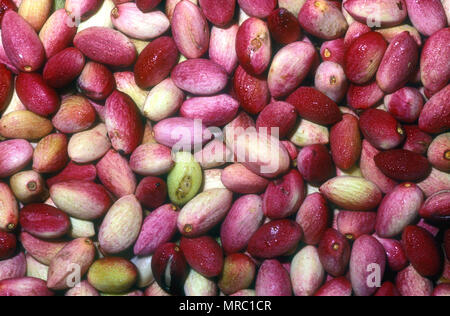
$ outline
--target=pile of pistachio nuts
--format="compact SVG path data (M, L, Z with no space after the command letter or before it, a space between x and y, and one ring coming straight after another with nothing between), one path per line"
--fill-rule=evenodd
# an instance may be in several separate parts
M0 0L0 296L336 296L450 296L450 0L61 0Z

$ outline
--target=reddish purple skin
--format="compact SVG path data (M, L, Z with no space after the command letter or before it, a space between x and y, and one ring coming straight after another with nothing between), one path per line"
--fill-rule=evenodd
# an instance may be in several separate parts
M107 67L102 64L94 62L88 62L85 66L80 76L77 81L77 86L79 91L89 98L95 100L100 101L106 99L113 91L116 87L115 80L113 74Z
M141 180L137 187L135 195L140 202L143 206L149 209L155 209L164 204L167 198L167 186L164 180L156 177L146 177Z
M419 91L413 88L406 87L395 92L389 99L388 103L384 105L388 107L390 113L398 120L405 123L412 123L416 122L419 116L424 104L423 98Z
M56 183L65 182L73 180L89 181L90 182L95 180L97 176L97 171L94 165L78 165L72 162L69 162L65 169L58 174L51 178L47 179L47 185L49 188Z
M303 236L302 230L298 224L291 220L283 219L285 220L277 220L269 222L258 229L251 238L247 250L251 256L258 258L266 258L268 259L278 257L284 255L295 248Z
M256 280L255 290L257 296L292 296L292 289L290 277L288 272L278 260L265 260L259 270Z
M408 12L409 18L414 26L422 35L426 36L430 36L440 30L446 27L447 25L446 13L445 12L443 6L439 0L405 0L406 5Z
M172 3L168 5L168 11L172 10L171 6L178 2L174 8L173 13L171 18L172 32L173 37L181 54L189 59L201 58L209 50L210 30L208 22L200 7L192 1L185 1L171 0Z
M367 2L359 0L346 0L340 2L343 2L343 7L346 11L350 13L354 19L363 23L369 23L369 21L375 21L379 22L379 26L386 27L395 26L400 24L406 19L407 15L406 8L406 4L404 0L393 1ZM384 10L384 15L378 18L378 9L374 4L381 6L380 10ZM372 15L370 11L365 8L366 5L375 7L372 12ZM384 7L386 4L386 8Z
M139 9L143 12L150 12L160 4L161 0L136 0L136 4Z
M379 87L377 83L374 80L373 82L362 86L358 85L350 84L349 88L347 92L347 102L351 108L356 109L360 109L362 110L367 109L379 103L383 98L385 94Z
M21 278L16 278L8 279L0 281L0 296L4 297L27 296L34 296L49 297L54 296L54 293L49 290L47 286L46 282L40 279L29 277L25 277Z
M324 94L317 90L311 87L301 87L293 92L285 101L295 106L300 116L319 125L331 125L336 123L342 119L342 115L336 103Z
M407 182L417 182L428 177L432 169L431 165L426 158L419 154L402 149L396 149L382 152L375 156L374 160L377 167L387 176L395 180Z
M416 221L418 217L418 211L424 200L423 193L419 187L415 183L406 182L395 187L391 192L386 195L378 206L376 227L376 231L379 237L386 238L392 238L401 233L406 226Z
M430 90L426 88L424 88L423 91L423 93L427 99L429 99L433 97L436 93L435 93Z
M235 95L241 106L245 111L251 114L257 114L261 112L266 106L269 102L270 96L268 84L266 78L261 76L254 76L248 73L240 66L236 69L233 81L233 87Z
M231 191L235 193L244 194L259 194L263 192L267 187L269 183L267 179L255 174L249 170L241 164L232 164L224 169L221 176L221 180L225 187Z
M359 122L357 118L350 114L345 114L342 121L333 126L330 133L330 143L333 160L337 167L343 170L347 170L353 167L358 161L361 155L362 149L362 141L359 126Z
M29 204L21 209L20 214L19 221L24 231L29 233L38 238L52 239L64 236L70 230L70 221L68 216L60 210L52 206L45 204Z
M449 56L450 50L448 43L450 38L450 28L446 27L436 32L426 40L422 51L420 63L420 73L421 81L427 92L427 97L430 97L448 85L450 78L450 66L448 62L448 58L443 58L443 56Z
M50 58L47 62L44 68L43 73L43 77L46 82L50 86L54 88L62 88L68 85L81 74L85 64L85 60L84 55L77 49L72 47L63 50Z
M348 27L348 25L344 17L341 12L341 2L335 1L319 0L321 1L308 0L310 1L305 1L298 15L298 19L302 28L308 32L308 33L321 39L331 40L336 38L343 37Z
M323 237L319 244L318 251L320 260L326 272L335 277L342 276L346 272L348 264L350 259L351 249L350 245L348 241L344 236L334 229L328 229L323 236Z
M236 36L236 51L239 63L246 71L253 75L262 75L268 67L270 63L271 55L270 39L268 44L264 42L270 34L267 23L254 17L251 17L241 24L241 25Z
M345 47L346 49L351 46L352 43L358 38L362 35L371 32L371 28L370 28L365 24L356 21L351 24L350 25L346 33L344 40Z
M281 179L275 180L270 183L269 184L264 194L263 207L264 214L271 219L278 219L287 218L298 210L305 198L306 194L306 188L302 177L300 173L294 169L293 169Z
M170 75L170 73L177 63L179 58L179 53L174 40L170 37L161 37L149 43L146 47L140 54L134 67L135 81L142 89L147 89L158 84Z
M227 143L231 148L235 143L239 136L242 135L243 131L247 130L249 128L256 128L255 122L254 122L253 118L249 116L246 112L242 111L241 111L232 122L229 123L225 128L225 132L226 134L230 133L232 138L232 139L228 140Z
M126 36L118 31L105 27L97 27L93 26L83 30L81 32L77 33L73 41L74 46L80 50L87 57L95 61L109 66L123 68L131 66L135 62L137 54L135 46L132 43Z
M256 265L257 263L255 259L250 257L248 254L238 253L234 253L229 255L225 258L223 272L219 280L218 286L223 293L227 295L230 295L237 292L250 286L254 279L256 272Z
M5 260L11 258L14 254L16 250L17 244L16 236L13 234L2 231L0 231L0 260Z
M419 61L419 49L417 44L413 37L406 30L396 36L389 45L386 51L377 73L376 77L378 83L383 90L388 93L392 93L404 87L405 85L416 72Z
M281 141L281 143L285 148L287 151L289 155L291 160L294 161L297 159L299 151L297 147L292 142L288 141Z
M67 150L68 146L68 137L64 134L60 133L56 133L48 136L39 142L40 150L35 150L33 157L33 161L32 168L36 171L40 173L55 173L60 171L68 164L69 158Z
M371 81L375 77L377 69L381 62L384 54L388 46L382 35L376 32L369 32L357 38L349 47L346 53L345 60L345 72L348 79L352 82L359 85L363 85Z
M12 10L7 10L3 16L1 25L2 33L2 42L5 53L12 64L21 71L31 72L39 70L45 62L45 51L42 43L38 35L32 26L28 23L19 14Z
M343 66L344 66L345 60L345 55L346 49L343 37L338 39L324 42L321 47L320 52L321 58L322 56L323 61L329 61L337 63Z
M118 91L114 91L108 98L105 105L106 106L105 121L109 135L113 148L120 152L127 154L131 154L141 143L144 132L144 128L138 108L132 99L127 95Z
M381 150L388 150L397 147L405 139L405 133L402 127L392 115L384 111L376 109L367 109L360 117L360 128L366 140L370 142L371 145Z
M450 284L446 283L441 283L443 284L439 284L434 290L432 296L449 296L450 294Z
M200 128L198 130L195 119L180 117L171 117L158 122L153 128L153 135L158 143L171 148L176 145L189 146L191 147L196 145L205 144L210 140L212 135L203 123L199 124ZM173 133L174 128L183 128L188 131L187 135L182 135L179 133Z
M10 258L0 261L0 280L12 279L16 278L20 278L25 276L27 272L27 259L29 255L25 256L24 252L20 251L16 251Z
M269 109L272 103L261 112L256 123L257 127L265 127L265 123L269 128L277 124L281 132L282 138L287 136L292 129L295 124L296 118L296 108L291 106L295 115L289 115L293 112L286 111L285 113L282 111L276 113L270 111L274 109ZM139 192L139 186L136 194L138 198L145 207L147 202L149 206L151 203L160 204L154 208L163 204L166 199L167 189L164 181L158 178L149 177L144 179L140 182L143 186L141 192ZM47 84L48 85L54 88L59 88L69 84L77 75L73 75L76 71L73 69L77 68L75 64L68 63L69 68L66 72L72 72L71 76L67 75L67 80L66 77L65 69L59 69L58 65L63 64L64 66L64 62L57 62L50 59L44 69L43 77ZM426 159L425 160L421 159L419 164L418 162L418 156L414 156L416 160L403 159L402 161L409 161L409 163L399 162L396 159L390 158L394 163L394 166L391 163L383 162L387 169L395 169L395 171L383 171L384 174L391 172L397 176L407 177L410 176L409 170L413 173L421 173L421 176L415 175L417 180L425 178L424 174L428 175L431 169L431 165L429 168L422 167L425 163ZM68 167L62 172L58 176L48 179L48 185L50 186L55 183L74 179L79 180L93 181L96 177L95 166L91 165L87 166L79 166L72 163L74 169ZM425 153L427 149L423 148L428 146L432 139L429 135L422 132L418 129L419 128L415 126L409 128L405 126L405 130L408 135L408 138L404 148L411 148L411 150L420 153ZM14 251L16 246L15 243L15 236L11 234L7 234L0 231L0 260L2 260L10 257ZM60 218L51 218L54 217L59 217L50 211L46 213L49 213L44 215L46 216L44 220L35 226L39 230L43 229L47 227L58 227L59 223L63 227L62 223L69 225L71 224L67 216L56 208L52 208L59 211L66 217L67 221L64 221ZM21 210L20 216L21 224L24 230L38 237L44 238L46 237L39 236L40 232L34 232L30 231L31 223L30 225L31 220L30 219L33 212L29 210L32 206L39 205L45 205L43 204L36 204L32 205L28 205ZM382 288L380 288L374 296L398 296L399 294L394 284L390 282L384 282ZM222 252L220 247L215 240L210 237L201 237L196 239L195 244L191 241L195 240L190 238L187 243L192 242L190 247L195 249L190 251L195 255L193 260L198 260L199 252L194 248L199 247L203 247L207 242L203 243L198 241L198 240L203 238L210 239L211 244L215 243L216 248L215 250ZM426 249L426 251L435 252L430 250L432 248L429 242L430 240L428 235L426 239L421 233L414 232L416 233L414 234L419 236L419 244L424 243L419 247L421 250ZM146 12L151 10L158 5L162 1L158 0L151 0L143 1L137 0L138 6L140 2L144 9L140 10L147 10ZM172 256L172 255L176 257L177 262L182 262L179 256L183 257L183 252L186 253L186 252L181 244L182 253L181 251L173 250L164 251L164 255ZM2 249L4 243L12 244L12 240L11 236L14 238L14 246L11 254L3 258L2 255L3 251L8 251ZM288 14L292 15L287 10L283 9L279 9L274 11L269 17L269 29L270 27L270 17L278 13L279 16L274 17L280 19L281 16L285 17ZM445 241L444 245L446 250L447 256L450 254L450 230L447 230L445 234L444 241ZM359 108L364 109L369 107L373 105L380 100L372 101L378 98L379 93L376 93L369 103L371 103L370 105L366 104L361 105L360 103L353 108ZM389 251L383 243L387 252L388 260L392 270L398 271L405 267L408 262L404 263L402 268L395 267L394 263L391 263L391 259ZM291 42L299 39L292 39L296 32L285 32L285 34L280 32L279 36L287 38L292 37ZM400 242L397 241L393 247L392 251L394 252L398 249L398 253L393 253L392 256L399 255L400 257L400 249L397 247ZM423 265L423 270L427 269L432 270L434 266L432 264L418 263ZM0 0L0 21L3 15L2 9L2 5L6 2L10 2L11 1ZM321 245L327 241L327 231L321 240L319 247L319 255ZM420 251L413 250L414 253L417 252L416 256L420 256L423 260L431 260L433 259L427 258L423 259L424 256ZM161 274L160 277L160 282L164 282L164 275L165 269L160 269ZM52 57L54 58L66 51L71 50L75 50L79 52L76 48L69 48ZM415 239L410 236L404 237L408 234L405 229L404 233L403 238L408 240ZM3 85L0 82L0 109L2 104L1 100L3 95L1 90ZM275 35L276 31L271 30L271 35L278 41L282 43L282 40L278 40ZM363 91L367 91L368 90L359 89L359 96L361 97L365 96ZM341 224L347 213L350 215L350 212L340 212L342 213ZM48 116L53 113L45 114L38 113L40 110L36 110L37 112L30 110L40 115ZM404 180L397 178L395 176L391 178L401 181L415 181L413 180ZM159 184L164 183L165 193L166 194L162 194L163 189ZM47 65L50 69L51 64L55 65L51 68L54 68L53 72L47 69ZM180 282L179 289L177 290L182 292L182 288L183 282ZM35 95L34 89L32 89L32 93L27 91L23 94L29 93L31 95ZM285 25L275 25L274 30L278 27L288 27ZM361 232L357 232L359 233L353 235L356 239L359 234L364 234ZM281 185L280 191L282 194L285 188ZM55 92L56 96L58 100L58 108L59 106L59 95ZM378 156L392 152L393 150L388 152L380 153ZM352 103L353 104L358 102L351 100L353 101L348 103L353 107ZM282 14L277 11L282 11L282 10L286 11L286 14ZM287 24L292 21L289 16L288 21L284 22ZM404 167L408 169L406 172L400 169ZM269 260L264 262L275 261L282 266L278 261L274 260ZM208 0L200 0L200 7L202 3ZM363 87L351 85L356 89ZM204 259L207 260L211 260L211 258L205 256ZM179 271L182 271L182 263L178 266L180 267ZM437 253L440 255L439 249L436 245ZM218 13L211 10L211 15ZM40 101L41 104L47 104L48 102ZM346 243L348 246L348 241L341 236ZM216 4L222 1L211 1ZM11 235L3 238L2 238L4 234ZM158 71L164 67L156 67ZM22 85L27 87L30 85L22 83ZM435 244L435 240L431 237L431 241ZM185 271L183 279L186 277L187 271ZM249 93L249 97L252 98L255 97ZM183 237L182 244L184 239L186 243L187 238ZM199 263L200 268L199 269L203 268L201 263ZM84 64L84 56L80 53L83 58L83 66ZM275 102L277 103L290 104L283 102ZM325 268L329 274L333 274L328 271L326 266ZM163 198L160 196L164 195L164 200L160 202ZM68 78L73 76L73 79L69 80ZM378 92L377 89L370 90L373 91ZM295 231L292 235L296 235L297 231ZM208 16L207 17L210 21L214 23ZM260 272L265 265L261 266ZM292 170L291 173L296 172L296 170ZM411 136L409 135L408 130L411 132ZM433 255L430 257L434 258L437 257ZM420 268L415 267L419 272ZM215 276L216 276L221 273L219 271ZM298 20L294 18L298 25ZM374 83L370 87L374 88ZM384 169L377 165L380 169L382 170ZM24 224L22 223L22 219L26 223ZM145 9L145 5L147 8L152 7L149 9ZM300 26L298 31L301 33ZM234 14L233 10L233 14L230 19L231 20ZM220 17L215 17L216 19L220 19ZM2 66L4 66L0 64L0 71ZM37 73L29 75L38 75ZM141 195L142 200L138 197ZM189 263L192 267L194 264ZM299 99L304 97L303 95L299 98ZM399 166L395 166L396 162ZM259 229L255 234L259 233ZM406 240L402 241L406 244ZM12 245L8 247L12 249ZM223 262L223 254L222 256L222 264ZM25 74L22 74L17 77L19 77ZM286 105L285 109L289 108ZM180 272L180 277L183 273ZM279 23L281 21L274 21ZM287 203L289 201L282 201ZM266 226L264 225L260 230ZM263 258L262 255L258 257ZM189 262L189 258L187 258L188 263ZM82 66L79 71L81 72ZM48 74L51 73L52 77ZM365 221L361 220L360 223ZM288 276L287 280L289 280L289 275ZM214 17L210 18L214 20ZM178 50L177 52L177 58L178 56ZM367 213L368 215L373 213ZM60 222L56 221L60 219ZM265 225L273 223L271 222ZM284 238L288 238L285 235ZM172 245L177 246L174 244L169 244ZM209 277L208 275L204 274L204 275ZM249 246L249 252L250 250L250 245ZM321 288L318 293L322 290ZM340 39L335 41L340 41ZM261 121L263 123L258 123ZM146 180L150 178L153 179ZM274 197L271 195L272 199ZM68 231L69 226L67 226ZM338 234L340 232L335 232ZM280 289L280 291L285 289ZM288 295L287 293L283 295ZM169 249L170 247L165 248ZM437 274L437 272L434 274L433 275ZM168 72L170 73L170 69ZM5 87L5 91L7 90ZM247 111L251 113L251 111ZM410 121L411 123L414 121ZM425 168L427 171L425 172ZM203 248L207 248L206 246ZM187 268L183 269L187 270ZM325 146L322 147L326 148ZM326 201L325 206L326 208ZM31 99L31 97L28 98ZM416 167L419 166L419 168ZM302 232L302 230L299 231ZM305 234L306 237L306 231Z
M110 149L96 165L98 178L105 188L117 197L122 197L134 193L136 186L136 176L131 169L127 159L124 155L113 149Z
M54 113L56 113L60 105L60 99L58 93L46 83L41 75L37 73L21 73L17 76L16 83L16 91L18 96L21 101L27 108L27 109L36 114L46 117Z
M220 246L211 236L204 236L203 237L191 238L182 237L180 244L182 250L189 265L199 273L206 277L217 277L221 272L223 267L224 261L222 248Z
M70 19L67 13L63 7L62 9L56 10L48 19L46 23L40 32L42 39L42 43L44 47L46 57L50 58L59 52L70 46L72 46L72 42L76 34L78 26L74 23L66 23L67 19Z
M402 238L402 242L407 256L412 265L418 273L425 277L431 277L437 275L441 270L443 266L443 259L442 254L432 235L429 232L422 228L417 226L407 226L403 232Z
M354 240L358 239L360 236L372 234L375 230L377 214L376 212L364 212L344 211L340 211L337 217L337 223L338 229L341 234L345 235L347 239Z
M236 200L221 225L221 230L220 234L222 246L226 254L230 254L239 252L243 250L247 247L249 241L253 235L263 223L262 202L260 197L255 195L245 195ZM250 210L256 210L251 213Z
M73 134L87 130L95 123L97 118L96 111L90 100L76 96L63 96L62 108L58 112L52 119L52 124L59 132L67 134Z
M238 0L238 3L241 9L245 12L250 16L253 16L261 18L265 18L276 8L277 4L277 0Z
M450 221L450 189L445 191L441 191L429 197L425 202L419 211L420 217L421 217L432 222L440 222L444 223Z
M0 157L4 157L0 162L0 177L3 178L9 177L22 170L31 162L33 155L34 150L32 146L28 141L21 139L10 139L12 140L7 140L0 143Z
M239 105L238 102L227 94L212 96L214 97L191 98L185 101L180 108L180 115L187 118L198 119L202 121L207 126L215 126L217 127L226 125L234 119L239 109Z
M406 140L403 146L403 149L411 151L423 155L427 153L429 147L433 140L433 138L428 134L424 132L416 125L404 125L404 129L406 133Z
M66 23L68 16L67 12L63 9L59 9L54 12L49 18L46 25L41 31L42 41L44 46L46 57L50 58L55 55L55 54L72 45L72 42L77 32L78 26L74 23Z
M236 4L236 0L199 0L199 4L204 14L208 21L217 26L222 27L226 26L230 23L234 16Z
M318 144L314 145L311 145L303 148L300 152L297 159L298 165L298 169L303 176L306 181L311 183L317 185L321 184L333 177L335 171L335 167L333 163L332 157L328 150L326 146Z
M319 193L314 193L307 196L300 208L296 218L296 222L300 225L304 233L303 241L307 244L311 245L315 245L319 243L323 235L327 229L330 218L330 211L328 207L327 203L324 197Z
M187 277L188 271L188 266L184 255L179 246L174 243L167 243L162 245L157 249L152 258L152 272L158 285L165 291L173 295L182 295L184 283ZM166 273L169 266L170 279L166 278ZM170 280L170 284L165 283L167 279Z
M135 255L140 256L150 256L156 251L158 247L165 243L170 241L177 232L177 221L179 209L177 209L173 204L166 204L153 211L145 218L138 238L133 249Z
M388 281L387 281L382 284L382 285L377 291L374 295L374 296L379 297L394 297L401 296L395 285L392 282Z
M7 106L13 91L13 86L12 75L11 71L6 68L4 64L0 64L0 112L2 112L6 107Z
M105 111L106 113L105 107L104 105L99 103L92 100L89 100L89 102L95 110L95 111L102 122L105 118Z
M399 240L393 239L388 239L380 238L376 237L378 241L382 244L386 252L387 260L389 266L392 271L400 271L406 268L409 262L406 256L403 246Z
M418 221L417 226L422 228L429 232L435 239L438 235L440 231L441 230L437 227L427 222L422 218L421 218L419 222Z
M297 112L295 108L291 104L284 102L274 102L265 107L258 117L256 123L257 130L260 131L261 128L267 128L267 134L274 135L275 137L275 133L272 133L272 128L278 128L278 135L281 139L286 138L295 126L297 119Z
M237 24L233 24L224 28L214 27L211 30L209 50L209 58L213 61L220 65L226 70L228 74L233 74L238 65L238 61L236 53L234 48L235 44L235 38L239 27Z
M89 181L76 180L72 180L53 184L59 189L61 188L69 190L69 192L80 191L84 193L87 198L93 201L97 207L96 214L94 214L96 217L104 215L108 211L112 204L110 191L109 193L103 185L99 184ZM52 190L50 190L50 194L52 194Z
M349 268L349 276L356 296L372 296L376 291L378 289L368 282L369 278L372 277L371 272L373 273L373 265L376 265L377 269L377 274L382 281L383 279L386 268L386 259L384 250L382 246L374 237L367 235L363 235L356 240L353 244Z
M267 20L270 33L273 39L279 43L285 45L292 43L296 41L301 37L302 33L298 19L290 12L284 8L280 8L275 10L268 16Z
M7 10L10 10L17 11L17 8L15 4L12 0L0 0L0 23L2 22L3 16Z
M340 277L338 278L332 279L326 282L314 295L315 296L323 296L327 297L336 296L342 297L343 296L351 296L352 292L352 286L349 280L345 277Z
M81 4L79 7L80 12L79 13L81 17L82 20L85 20L92 16L100 7L103 3L103 1L101 0L94 0L76 1L72 1L68 0L66 4L66 11L70 13L70 9L73 9L77 7L76 4Z
M171 74L171 78L177 87L192 94L200 96L210 96L218 94L221 91L225 89L228 83L228 74L223 67L208 59L203 59L189 59L175 66Z
M427 133L433 134L437 134L445 132L450 129L450 107L447 105L450 104L450 83L447 86L431 97L431 98L425 105L423 109L419 118L419 126L421 130Z

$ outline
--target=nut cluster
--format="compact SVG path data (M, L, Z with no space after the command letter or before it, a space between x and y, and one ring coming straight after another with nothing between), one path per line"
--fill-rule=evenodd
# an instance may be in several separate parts
M111 295L142 296L186 295L191 296L446 296L450 295L450 0L34 0L0 0L0 296L88 296Z

